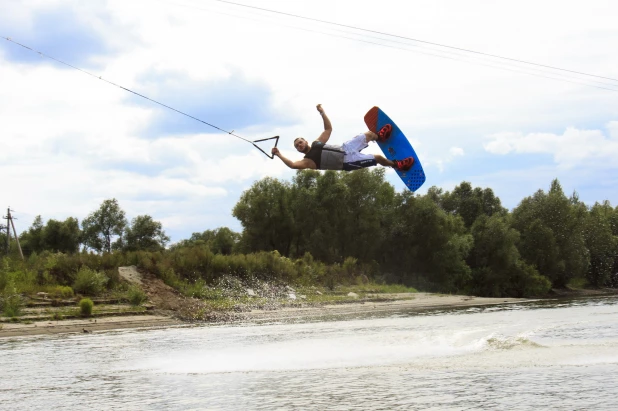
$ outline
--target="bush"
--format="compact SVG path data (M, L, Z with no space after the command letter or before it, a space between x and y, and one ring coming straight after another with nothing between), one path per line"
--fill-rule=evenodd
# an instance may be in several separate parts
M72 288L67 286L54 286L49 292L50 297L53 298L61 298L66 299L71 298L74 296L74 292Z
M90 316L92 313L93 308L94 304L92 300L88 298L82 298L79 303L81 315L84 316Z
M6 287L5 291L0 297L0 304L5 315L12 318L19 316L21 313L21 308L23 304L22 298L17 292L15 285L11 282L9 282Z
M140 288L136 286L132 285L133 286L130 286L127 292L127 297L132 306L138 306L145 302L147 300L147 296L145 292Z
M21 311L22 303L21 297L17 294L13 294L4 297L2 302L3 310L5 316L10 317L16 317L21 315Z
M82 267L77 274L73 288L77 293L95 296L101 294L105 289L108 279L106 275L98 271L96 271L86 267Z

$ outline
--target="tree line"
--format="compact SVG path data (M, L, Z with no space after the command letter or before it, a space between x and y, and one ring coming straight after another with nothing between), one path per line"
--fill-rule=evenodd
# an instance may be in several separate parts
M618 210L607 201L589 207L580 201L576 193L567 198L557 180L552 181L548 192L541 190L522 200L512 211L506 210L490 188L478 188L464 181L449 192L432 186L424 196L406 191L399 193L384 178L384 169L364 169L350 173L299 171L290 182L269 178L257 181L244 192L232 211L243 227L241 234L225 227L193 233L191 237L166 247L170 240L159 223L146 214L136 217L129 222L116 199L106 200L81 222L71 216L64 221L50 220L45 224L40 216L19 237L26 255L48 251L74 254L89 250L99 253L156 252L159 257L147 257L141 265L148 267L168 255L176 275L193 281L195 276L209 278L214 274L199 274L201 267L217 268L210 261L220 261L221 267L235 265L243 268L249 261L268 261L266 273L272 271L271 258L249 256L271 251L287 261L298 261L300 265L281 265L283 271L301 272L303 277L330 278L334 276L311 274L311 270L337 273L341 266L347 274L357 273L379 281L402 284L429 291L463 293L485 296L525 296L542 295L552 287L564 287L574 281L596 287L618 287ZM182 268L190 254L192 263L186 269ZM222 260L212 260L213 255L230 256ZM260 270L259 263L254 262L250 271ZM207 256L208 263L200 262L200 255ZM233 259L233 255L245 257L246 261ZM158 269L162 275L170 270Z
M147 215L141 215L134 218L129 223L124 212L116 199L108 199L103 202L98 209L91 213L82 221L81 226L77 218L71 216L63 221L51 219L44 224L41 215L36 216L30 228L19 235L20 244L25 255L47 251L70 254L79 252L80 248L97 252L128 251L135 251L139 250L156 251L164 249L170 239L165 233L160 222L154 221L152 217ZM0 234L0 243L4 244L6 240L6 234Z
M445 292L461 292L486 296L526 296L543 294L553 287L566 287L573 279L597 287L618 286L618 210L607 201L588 207L574 194L567 198L558 180L552 181L548 191L540 190L522 200L512 211L506 210L490 188L481 189L463 181L450 192L432 186L425 195L415 195L407 190L399 194L384 178L384 169L363 170L350 173L299 171L291 182L265 177L243 193L233 212L243 226L238 248L244 252L277 250L284 256L297 259L307 253L318 260L330 263L340 263L348 256L375 267L374 273L385 277L387 281L401 283L422 289Z

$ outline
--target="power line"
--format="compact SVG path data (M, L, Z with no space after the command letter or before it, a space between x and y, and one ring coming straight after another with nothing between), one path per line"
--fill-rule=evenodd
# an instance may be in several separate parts
M218 127L217 126L204 121L189 114L183 112L172 107L129 89L94 74L65 62L48 55L37 50L33 49L10 38L1 36L6 40L40 55L47 58L91 76L136 95L150 101L169 109L188 117L221 131L225 133L251 143L253 142L231 132Z
M280 26L311 33L315 33L378 46L422 54L440 58L463 62L528 75L601 89L609 91L618 92L617 88L610 88L618 85L610 84L600 80L584 79L576 76L572 73L551 71L544 67L524 67L516 65L509 61L498 61L489 59L490 55L480 56L465 55L465 51L454 50L442 50L427 48L423 45L374 36L337 29L334 31L348 35L335 34L323 31L284 24L277 22L268 22ZM227 16L261 22L265 20L216 10L167 0L157 0L162 3L167 3L175 6L205 11ZM251 9L269 11L271 10L245 6ZM470 60L466 57L485 58L481 60ZM272 11L277 14L290 15L287 13ZM309 20L322 22L322 20L307 18ZM413 50L406 47L414 47L422 50ZM397 44L383 44L387 42ZM223 1L224 3L237 4ZM344 25L342 27L354 27Z
M527 61L473 50L412 38L364 28L315 18L308 17L290 13L254 6L223 0L211 0L216 2L228 4L240 7L248 8L305 20L310 21L367 32L406 40L465 52L499 59L514 62L577 74L592 77L618 82L618 79L596 75L578 71L547 65Z

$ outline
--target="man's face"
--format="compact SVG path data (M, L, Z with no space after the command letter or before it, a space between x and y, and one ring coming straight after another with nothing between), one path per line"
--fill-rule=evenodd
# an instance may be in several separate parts
M307 146L307 141L302 138L298 138L294 141L294 145L298 152L304 152Z

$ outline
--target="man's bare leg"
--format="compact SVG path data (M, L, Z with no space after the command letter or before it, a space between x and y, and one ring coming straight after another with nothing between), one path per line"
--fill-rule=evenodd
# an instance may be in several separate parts
M392 161L391 161L380 155L374 154L374 157L377 163L383 166L388 167L394 167L395 165L396 164Z

